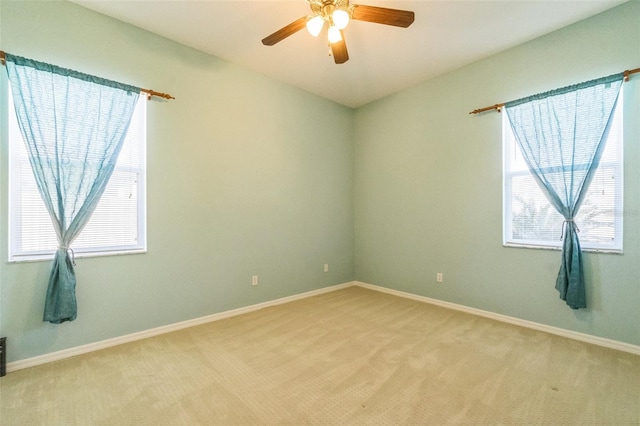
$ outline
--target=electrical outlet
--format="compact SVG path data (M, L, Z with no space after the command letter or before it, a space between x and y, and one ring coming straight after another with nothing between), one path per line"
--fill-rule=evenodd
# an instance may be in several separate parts
M329 271L329 264L327 263L325 264L324 265L324 271L325 273Z
M253 286L259 285L258 284L258 277L259 276L255 275L253 277L252 275L252 280L251 282Z
M441 283L443 282L443 273L438 272L436 275L436 282Z

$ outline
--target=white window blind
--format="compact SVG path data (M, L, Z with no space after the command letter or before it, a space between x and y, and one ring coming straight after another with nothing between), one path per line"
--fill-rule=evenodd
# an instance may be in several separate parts
M562 247L562 229L564 219L547 200L529 171L512 132L506 112L503 116L504 193L504 234L503 241L505 245L544 247ZM622 251L623 201L623 130L622 109L623 101L621 92L614 112L610 130L598 169L592 181L575 221L580 231L579 235L581 247L588 250Z
M146 96L141 95L135 111L115 169L104 193L90 220L71 246L77 256L92 256L133 252L142 252L146 249ZM28 158L26 148L19 129L12 101L9 93L9 194L9 261L34 260L52 258L58 244L51 220L38 191Z

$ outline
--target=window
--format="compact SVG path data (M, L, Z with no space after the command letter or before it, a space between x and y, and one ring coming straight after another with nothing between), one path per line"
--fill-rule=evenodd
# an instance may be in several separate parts
M146 96L141 95L134 114L116 166L106 189L89 222L71 246L76 256L92 256L146 251ZM38 191L14 111L11 95L9 95L9 236L9 261L48 259L52 258L58 244L51 220Z
M547 200L530 173L523 158L510 126L506 112L503 116L504 193L503 238L504 244L510 246L520 246L561 248L562 244L561 238L564 219ZM622 110L623 101L621 92L615 108L610 130L599 166L576 218L576 223L580 231L579 235L581 247L588 250L622 251L623 163L623 133Z

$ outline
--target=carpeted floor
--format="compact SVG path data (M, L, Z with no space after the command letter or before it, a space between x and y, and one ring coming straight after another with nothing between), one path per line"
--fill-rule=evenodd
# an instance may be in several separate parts
M444 425L453 424L510 425L640 425L640 357L357 287L352 287L192 328L8 374L0 380L0 425Z

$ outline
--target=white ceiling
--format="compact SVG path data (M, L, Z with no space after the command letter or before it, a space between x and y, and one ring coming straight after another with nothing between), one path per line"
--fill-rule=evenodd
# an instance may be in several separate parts
M350 59L345 64L337 65L329 55L325 32L315 39L303 29L272 47L262 46L261 39L310 12L306 0L190 0L170 1L148 0L71 0L80 5L237 64L347 106L355 108L420 82L468 64L601 12L627 0L448 0L442 1L352 0L352 4L362 4L415 11L415 22L407 29L353 20L344 32Z

